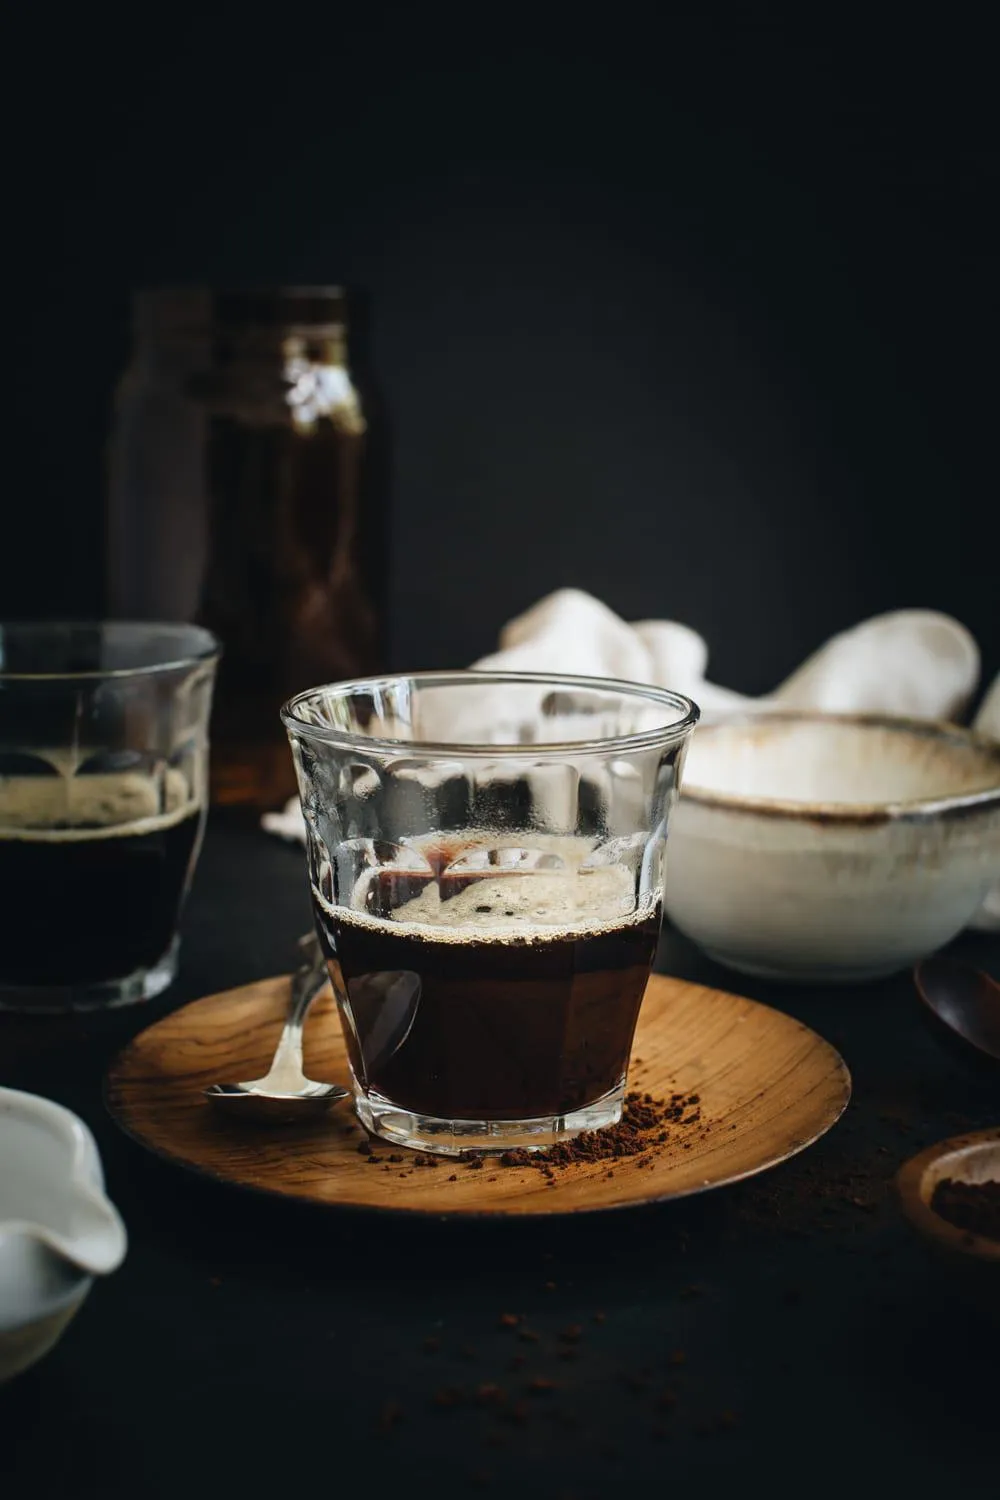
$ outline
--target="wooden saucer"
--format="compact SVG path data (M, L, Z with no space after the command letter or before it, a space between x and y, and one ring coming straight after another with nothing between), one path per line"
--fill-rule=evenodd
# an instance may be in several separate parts
M697 1128L674 1129L643 1168L635 1158L608 1163L574 1165L558 1173L553 1187L537 1169L490 1166L473 1172L461 1163L443 1163L434 1170L414 1170L414 1155L377 1143L378 1166L357 1149L366 1136L346 1104L309 1123L263 1127L222 1115L203 1098L202 1089L212 1081L260 1076L266 1071L283 1019L289 981L275 978L192 1002L142 1032L116 1059L106 1079L106 1102L113 1117L134 1140L169 1161L230 1184L330 1207L402 1211L438 1216L524 1216L612 1209L687 1196L759 1173L810 1145L834 1124L850 1100L850 1074L838 1053L816 1034L784 1013L742 997L676 979L653 976L643 1001L628 1084L655 1095L697 1091L703 1116ZM348 1065L335 1006L328 992L316 1002L306 1030L306 1072L317 1079L348 1081Z

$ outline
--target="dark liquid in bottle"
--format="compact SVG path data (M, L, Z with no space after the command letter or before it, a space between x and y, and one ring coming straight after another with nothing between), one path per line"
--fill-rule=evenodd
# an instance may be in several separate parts
M318 683L342 680L377 670L379 650L374 571L367 565L362 546L377 519L369 512L374 500L365 483L367 434L358 414L336 410L300 430L290 423L286 406L282 418L213 415L208 428L207 466L211 498L208 559L198 618L223 641L212 720L211 795L214 804L275 808L295 793L295 773L279 711L285 699Z
M377 872L368 888L364 913L345 912L317 902L317 914L353 1068L368 1090L412 1112L444 1119L517 1120L566 1114L598 1100L622 1082L659 934L660 910L587 922L587 909L607 909L607 871L559 878L491 873L475 878L443 875L422 878ZM532 924L532 910L543 907L544 924Z

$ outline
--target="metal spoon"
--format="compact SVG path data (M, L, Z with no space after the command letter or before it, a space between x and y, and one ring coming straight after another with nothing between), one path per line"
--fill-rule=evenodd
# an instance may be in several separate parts
M986 974L967 964L946 957L930 957L917 964L913 973L916 987L929 1015L950 1036L958 1039L981 1056L1000 1062L1000 984Z
M269 1071L259 1079L230 1083L218 1083L205 1088L204 1093L215 1105L256 1120L286 1122L322 1112L348 1095L348 1090L338 1085L310 1081L303 1073L302 1028L311 1004L325 984L327 976L324 960L316 936L309 934L298 942L306 958L292 978L287 1016Z

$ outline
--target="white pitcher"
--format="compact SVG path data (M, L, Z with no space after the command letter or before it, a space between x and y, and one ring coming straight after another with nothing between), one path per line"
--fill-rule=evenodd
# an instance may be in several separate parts
M54 1346L90 1290L94 1278L115 1271L125 1255L127 1240L122 1219L105 1194L102 1168L94 1138L85 1124L66 1108L28 1093L0 1087L0 1383L26 1369Z

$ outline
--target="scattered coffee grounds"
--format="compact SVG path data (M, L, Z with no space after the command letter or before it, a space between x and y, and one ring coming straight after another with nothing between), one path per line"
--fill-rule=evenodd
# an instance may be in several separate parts
M538 1151L517 1148L504 1152L499 1158L500 1166L517 1168L532 1167L552 1181L556 1171L578 1164L615 1160L641 1156L640 1166L653 1166L653 1157L646 1155L652 1146L664 1144L672 1134L668 1127L681 1128L691 1127L701 1121L700 1095L675 1093L666 1099L657 1099L648 1093L633 1091L626 1095L622 1118L618 1123L600 1130L584 1132L572 1139ZM471 1151L460 1156L467 1168L482 1169L485 1159Z
M388 1400L383 1404L380 1414L378 1424L378 1430L384 1434L391 1432L401 1421L404 1415L402 1407L396 1401Z
M739 1204L739 1217L772 1233L775 1228L788 1239L807 1240L818 1234L834 1234L840 1238L839 1249L849 1248L842 1243L845 1237L860 1239L888 1202L892 1180L882 1163L873 1159L868 1162L860 1160L834 1165L801 1164L791 1167L782 1186L761 1182L747 1188Z
M490 1382L479 1384L476 1389L474 1398L477 1405L485 1407L500 1406L506 1401L506 1393L500 1385Z
M695 1434L702 1437L709 1437L734 1428L738 1423L737 1415L728 1409L718 1416L705 1419L695 1425L694 1430Z
M933 1210L954 1226L985 1238L1000 1241L1000 1181L990 1180L979 1183L972 1183L945 1177L936 1184L931 1201Z

